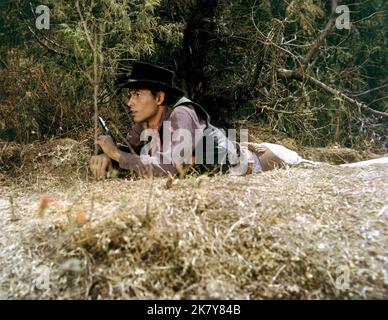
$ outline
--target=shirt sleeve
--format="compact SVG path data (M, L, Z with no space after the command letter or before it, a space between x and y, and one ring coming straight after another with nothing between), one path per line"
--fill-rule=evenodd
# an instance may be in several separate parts
M141 142L140 137L142 130L142 125L140 124L134 124L136 125L132 126L126 137L126 138L128 142L133 148L137 148L140 144Z

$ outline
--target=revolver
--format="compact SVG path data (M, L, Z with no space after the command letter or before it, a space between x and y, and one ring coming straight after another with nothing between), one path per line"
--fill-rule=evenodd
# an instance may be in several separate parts
M126 152L131 152L131 148L126 145L121 143L116 143L116 139L115 138L108 127L107 126L103 118L99 116L98 118L101 128L102 126L103 131L103 135L111 136L114 142L117 146L119 150ZM99 152L102 153L102 150Z
M103 130L103 135L111 136L113 139L113 137L110 130L107 126L105 122L102 117L99 116L98 119L101 126Z

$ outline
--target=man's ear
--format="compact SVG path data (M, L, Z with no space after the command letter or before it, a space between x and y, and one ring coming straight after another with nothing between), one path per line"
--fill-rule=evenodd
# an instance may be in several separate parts
M156 99L157 105L164 105L165 103L165 92L163 91L159 91L156 96Z

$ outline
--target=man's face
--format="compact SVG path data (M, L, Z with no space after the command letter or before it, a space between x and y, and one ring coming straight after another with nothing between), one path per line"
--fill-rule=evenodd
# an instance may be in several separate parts
M137 123L148 121L154 117L155 117L158 111L158 104L157 97L154 97L151 91L147 89L129 89L128 94L128 105L130 108L133 121Z

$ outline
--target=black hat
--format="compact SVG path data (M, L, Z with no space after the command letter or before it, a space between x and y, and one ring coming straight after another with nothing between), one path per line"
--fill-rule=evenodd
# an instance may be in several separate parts
M170 70L152 64L140 62L134 62L132 68L131 75L122 75L116 80L116 84L117 88L135 88L142 89L159 90L164 91L168 94L176 97L180 97L184 95L184 92L180 89L173 86L174 72Z

